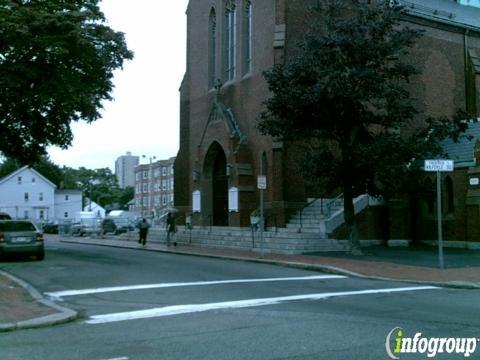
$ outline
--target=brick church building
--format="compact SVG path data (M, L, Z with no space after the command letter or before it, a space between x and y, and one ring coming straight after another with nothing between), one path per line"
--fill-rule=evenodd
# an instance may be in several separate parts
M287 225L291 216L304 207L315 194L310 193L297 169L299 156L297 147L260 134L256 126L263 108L262 104L270 95L262 73L293 54L299 38L305 33L305 11L317 0L191 0L187 9L187 69L181 85L180 136L180 147L175 163L175 206L182 214L190 216L194 225L245 227L250 225L250 216L259 206L258 175L266 175L267 185L264 195L266 222L281 228ZM403 22L410 27L424 30L424 35L416 44L408 58L421 73L412 80L411 89L421 115L450 116L459 108L478 114L480 107L480 4L465 5L463 0L401 0L408 10ZM407 207L398 206L390 212L391 238L409 238L410 233ZM468 178L452 176L458 184L449 185L460 194L467 191ZM456 208L464 210L457 216L466 222L467 213L474 214L463 205ZM433 236L417 223L412 228L421 228L426 239ZM456 235L454 230L450 236L454 240L467 240L463 235ZM465 199L453 195L456 202L466 204ZM480 220L479 201L476 216ZM473 146L470 159L474 164Z

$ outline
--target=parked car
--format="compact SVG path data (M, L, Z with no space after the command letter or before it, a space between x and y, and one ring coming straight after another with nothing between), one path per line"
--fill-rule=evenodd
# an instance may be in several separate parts
M11 216L7 213L3 212L0 212L0 220L11 220Z
M79 222L76 222L71 225L71 235L74 236L82 236L87 235L88 232L87 231L86 226Z
M115 223L112 219L106 218L102 220L101 226L104 234L109 233L116 233L117 227Z
M135 230L135 227L132 225L122 225L124 226L117 227L115 231L115 234L118 235L131 231Z
M0 255L16 254L25 255L34 255L39 260L43 260L45 255L43 235L31 221L25 220L0 220Z
M58 223L54 222L49 222L51 223L45 223L43 226L43 232L45 233L54 234L58 234L59 230L59 228Z
M82 219L79 221L72 224L71 229L71 235L76 236L81 236L96 235L100 234L101 226L100 219L96 218L88 218L86 219Z

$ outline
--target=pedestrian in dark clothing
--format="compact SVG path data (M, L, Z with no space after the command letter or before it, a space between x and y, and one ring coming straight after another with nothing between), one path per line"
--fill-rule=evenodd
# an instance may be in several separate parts
M173 240L174 232L175 234L176 230L175 220L171 213L168 213L167 215L166 224L167 236L166 243L167 241L167 246L171 246L170 245L171 240ZM176 246L176 242L174 242L174 246Z
M145 218L141 218L143 219L138 223L139 233L139 243L143 245L144 246L146 246L147 237L148 233L148 228L149 230L150 225L146 220Z

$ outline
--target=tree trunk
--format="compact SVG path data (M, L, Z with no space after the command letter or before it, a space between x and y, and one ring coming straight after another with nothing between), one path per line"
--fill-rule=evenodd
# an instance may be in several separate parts
M360 247L359 236L358 230L355 218L353 199L352 191L352 187L348 180L344 183L344 219L348 234L348 238L350 246L350 250L353 255L363 255Z

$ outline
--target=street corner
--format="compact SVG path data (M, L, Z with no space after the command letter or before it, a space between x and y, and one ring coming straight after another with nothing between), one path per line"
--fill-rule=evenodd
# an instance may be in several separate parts
M78 318L78 314L76 311L60 306L45 298L35 289L30 285L6 272L0 270L0 287L3 291L0 292L0 332L4 332L31 328L44 327L72 321Z

